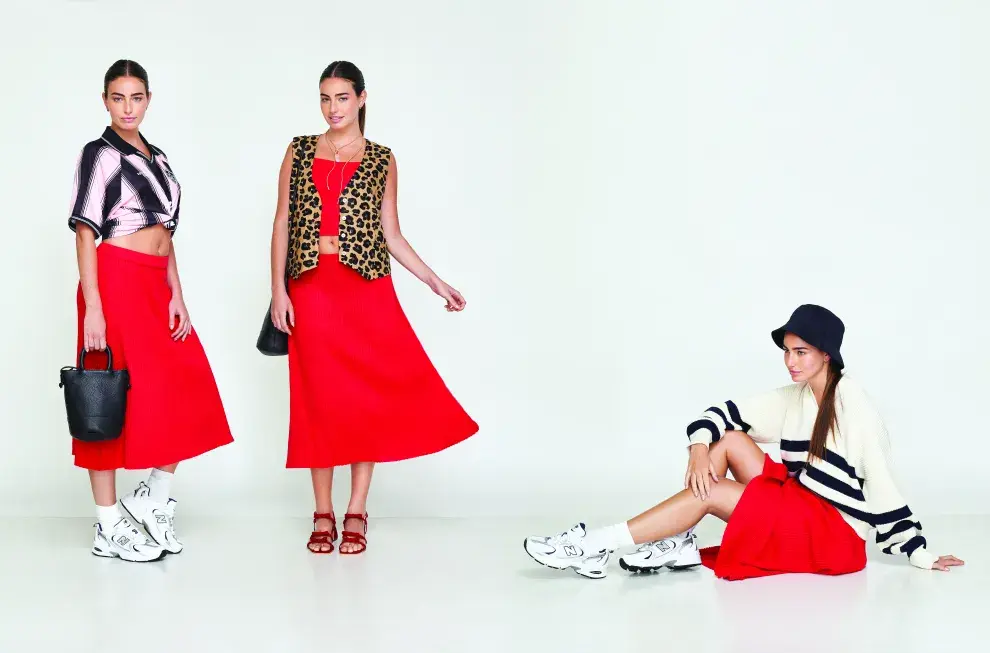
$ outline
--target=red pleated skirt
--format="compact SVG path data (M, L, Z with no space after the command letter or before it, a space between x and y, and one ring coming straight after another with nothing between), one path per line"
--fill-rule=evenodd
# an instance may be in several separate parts
M143 254L103 242L97 249L99 291L107 327L107 341L113 356L113 368L128 370L131 382L122 434L116 440L94 443L71 440L75 465L89 470L142 469L164 466L190 459L233 441L218 389L203 347L194 329L184 341L173 341L169 327L169 305L172 295L166 279L168 257ZM76 356L82 347L85 306L81 285L77 290L78 330ZM89 352L83 365L91 369L106 368L107 361L105 352Z
M475 434L479 427L456 400L432 364L401 307L390 276L370 281L339 262L338 255L321 255L317 268L304 272L298 280L290 280L289 293L296 319L289 341L290 413L287 468L324 468L360 462L391 462L432 454L455 445Z
M762 473L747 485L728 523L720 546L702 549L702 562L721 579L738 580L787 573L803 573L838 575L861 571L866 565L865 542L843 518L835 507L806 488L788 474L786 466L766 456Z

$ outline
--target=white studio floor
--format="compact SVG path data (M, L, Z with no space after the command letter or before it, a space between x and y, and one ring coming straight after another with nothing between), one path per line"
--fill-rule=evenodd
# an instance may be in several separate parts
M188 549L159 563L133 564L90 556L90 519L0 519L0 597L0 651L227 652L410 652L624 651L756 652L775 651L949 651L982 647L988 580L985 554L990 533L990 516L929 519L923 524L935 551L959 555L968 565L947 573L921 571L883 555L870 543L870 564L863 573L835 578L792 576L729 583L717 580L707 569L631 577L613 562L608 579L590 580L540 567L523 553L522 540L527 534L546 534L570 526L560 521L371 519L368 550L362 557L314 556L304 549L310 525L304 518L247 522L180 519L176 526ZM710 518L699 529L701 545L716 543L721 527Z

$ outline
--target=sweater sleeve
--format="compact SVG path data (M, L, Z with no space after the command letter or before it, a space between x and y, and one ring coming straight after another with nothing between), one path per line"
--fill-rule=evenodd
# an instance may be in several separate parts
M881 418L873 407L863 404L856 420L862 419L862 424L857 425L858 436L861 442L864 479L863 491L870 513L875 517L876 543L885 554L896 555L903 554L907 556L911 564L922 569L930 569L937 558L927 551L927 542L922 533L922 526L910 510L895 484L891 471L891 462L889 436Z
M699 444L711 445L719 441L729 430L744 431L756 442L775 443L780 441L782 428L788 405L800 386L793 384L766 393L738 400L729 400L710 407L686 428L690 445Z

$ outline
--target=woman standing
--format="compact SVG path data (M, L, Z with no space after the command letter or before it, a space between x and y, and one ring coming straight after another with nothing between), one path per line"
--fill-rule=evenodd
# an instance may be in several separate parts
M149 143L139 130L151 99L146 70L134 61L119 60L105 74L103 99L111 121L101 137L85 145L78 160L68 226L75 232L80 281L77 293L78 348L94 354L85 357L87 368L106 368L108 353L115 369L128 369L131 382L123 431L117 439L101 442L72 441L75 464L89 471L98 517L92 553L144 563L184 549L173 528L176 501L170 498L170 484L178 463L233 441L208 360L190 321L184 302L172 238L179 222L180 187L163 151ZM150 478L119 502L131 519L120 513L115 486L115 469L152 469ZM150 539L138 530L130 519L143 525Z
M928 551L922 527L898 491L891 474L888 432L865 390L845 373L840 349L845 326L830 310L806 304L795 310L788 322L771 333L774 343L782 350L792 383L759 396L713 406L687 427L691 453L682 491L631 520L588 532L583 523L557 535L526 538L524 548L534 560L554 569L574 568L578 574L591 578L605 578L610 554L620 548L642 545L619 559L621 567L632 572L649 572L667 568L677 569L705 564L720 578L734 580L788 573L843 574L861 571L866 565L865 542L871 530L884 554L905 555L914 567L945 571L964 562L953 556L937 556ZM694 540L693 527L707 514L728 522L721 546L699 552ZM774 462L755 442L779 443L783 463Z
M278 203L272 235L271 262L273 293L271 319L277 328L289 335L290 413L287 468L310 468L315 498L314 529L307 547L314 553L332 553L338 534L332 503L333 467L351 465L352 486L340 550L345 555L366 550L367 517L366 504L374 463L402 460L438 452L470 437L479 429L448 390L429 359L402 310L391 279L390 255L446 301L446 311L455 312L465 309L464 297L439 278L418 256L400 232L397 211L397 168L390 149L364 138L367 95L363 75L353 63L339 61L328 66L320 78L320 103L329 128L324 134L295 137L287 149L280 169Z

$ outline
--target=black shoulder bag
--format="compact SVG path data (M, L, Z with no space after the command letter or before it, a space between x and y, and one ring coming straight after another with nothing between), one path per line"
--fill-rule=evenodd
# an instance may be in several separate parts
M278 356L287 355L288 351L288 335L282 331L276 328L272 320L272 303L270 302L269 309L264 319L256 344L257 349L263 354L269 356ZM286 288L288 275L286 273Z

